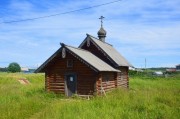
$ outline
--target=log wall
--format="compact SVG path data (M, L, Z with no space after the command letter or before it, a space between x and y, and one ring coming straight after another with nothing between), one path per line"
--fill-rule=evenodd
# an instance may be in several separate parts
M111 72L104 72L100 73L98 78L96 82L96 87L97 95L103 95L104 93L105 91L105 93L114 89L117 88L117 73Z
M61 93L66 94L65 91L65 78L66 74L71 73L72 73L76 74L77 78L77 94L82 95L92 95L94 92L96 76L97 76L96 72L95 72L90 68L79 60L77 59L71 54L67 52L66 51L66 56L65 58L61 58L61 55L56 56L49 64L47 68L46 66L45 77L45 89L48 91L52 91L56 93ZM73 59L73 67L69 68L67 66L67 60L70 60L68 59Z
M128 72L128 67L119 67L119 70L122 72L118 73L117 86L128 88L129 87L129 83Z

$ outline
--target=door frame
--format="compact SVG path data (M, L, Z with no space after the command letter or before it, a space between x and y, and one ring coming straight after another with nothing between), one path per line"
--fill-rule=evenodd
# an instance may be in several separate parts
M65 73L64 78L65 76L64 80L65 78L65 94L68 98L69 97L68 94L67 80L67 76L70 75L74 75L75 79L75 84L76 82L75 87L75 93L73 94L77 94L77 73Z

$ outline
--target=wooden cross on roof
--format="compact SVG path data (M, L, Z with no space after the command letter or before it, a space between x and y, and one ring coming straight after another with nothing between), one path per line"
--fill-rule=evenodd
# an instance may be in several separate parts
M103 25L103 19L106 18L102 16L98 19L101 19L101 28Z

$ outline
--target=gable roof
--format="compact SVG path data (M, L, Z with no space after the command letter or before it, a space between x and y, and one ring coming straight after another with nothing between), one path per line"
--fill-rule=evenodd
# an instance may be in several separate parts
M74 53L74 55L79 56L79 58L80 58L93 67L99 71L109 71L120 72L120 71L115 69L106 63L90 52L89 51L78 48L77 48L70 46L65 46L67 49Z
M118 51L114 48L113 47L113 46L105 42L103 42L96 38L88 34L87 35L87 36L85 40L80 44L79 48L80 48L85 44L87 39L89 38L93 44L105 54L107 55L110 60L114 62L117 66L128 66L133 67Z
M47 66L50 61L52 61L55 56L57 56L57 54L61 53L63 47L64 48L65 48L67 52L71 53L71 54L82 62L87 65L91 68L96 71L105 71L120 72L120 70L117 70L112 67L100 59L90 52L89 51L78 48L77 48L70 46L69 46L62 44L62 47L59 49L47 60L34 72L38 73L36 72L42 72L45 67Z

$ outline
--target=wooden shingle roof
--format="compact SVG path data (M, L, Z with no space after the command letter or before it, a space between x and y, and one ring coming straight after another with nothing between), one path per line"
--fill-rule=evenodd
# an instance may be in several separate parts
M79 48L81 48L87 40L89 40L99 49L104 53L102 54L106 54L110 60L114 62L116 65L117 66L124 66L133 67L118 51L111 45L105 42L100 41L99 39L92 36L88 34L87 35L87 36L85 40L80 44Z
M59 53L62 53L62 48L65 48L66 52L68 52L78 59L83 63L85 64L97 72L100 71L107 71L116 72L120 72L120 70L117 70L112 67L106 63L90 52L89 51L78 48L72 47L73 46L68 46L63 44L61 48L60 48L48 59L35 71L36 73L40 72L44 72L44 68L47 67L48 63L52 61Z
M70 46L65 46L65 47L81 59L88 64L93 67L97 70L100 71L107 71L120 72L120 71L115 69L106 63L102 60L100 59L96 56L90 52L89 51L78 48L77 48Z

